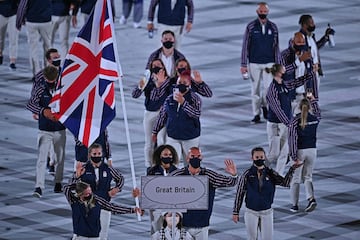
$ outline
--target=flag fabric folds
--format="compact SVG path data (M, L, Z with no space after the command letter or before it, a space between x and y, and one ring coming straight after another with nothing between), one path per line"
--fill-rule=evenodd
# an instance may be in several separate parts
M113 17L111 11L110 1L106 0L98 0L93 11L75 39L66 57L61 77L60 97L56 97L53 101L58 101L59 105L59 111L56 116L73 134L77 138L87 147L93 143L100 134L115 117L115 104L114 83L120 77L118 64L115 57L114 44L113 38L115 34L113 24Z

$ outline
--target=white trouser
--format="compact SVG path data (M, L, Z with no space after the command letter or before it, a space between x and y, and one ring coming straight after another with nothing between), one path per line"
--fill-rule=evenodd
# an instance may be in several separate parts
M276 163L275 171L276 170L280 175L284 176L284 172L289 151L288 142L288 128L285 124L281 123L275 123L267 121L267 131L269 146L268 156L267 158L271 166L272 165Z
M159 23L158 24L158 31L159 41L162 45L161 41L162 37L162 33L166 30L170 30L170 31L174 32L175 36L175 47L178 51L180 49L183 35L183 30L184 26L175 26L167 25Z
M142 21L143 13L143 1L141 0L142 1L124 0L122 1L122 5L123 15L125 19L128 19L131 13L132 6L134 6L133 15L133 22L136 23L140 23L141 19Z
M29 46L30 50L30 62L32 70L34 75L40 71L41 71L44 66L45 68L46 63L45 54L48 49L49 49L51 42L51 33L52 25L51 20L50 22L40 23L26 22L26 26ZM39 40L41 39L43 43L43 53L41 53L39 46ZM41 59L44 59L42 60L42 65L41 63Z
M208 240L209 225L205 227L199 228L187 228L187 230L193 238L195 240Z
M296 169L295 169L291 183L290 187L291 199L293 205L298 205L299 197L300 183L304 183L305 191L306 195L306 199L314 198L314 192L312 180L312 175L317 154L317 148L308 148L306 149L299 149L297 153L298 153L298 159L304 164Z
M58 36L60 36L56 39L59 40L60 44L60 55L63 59L65 58L69 48L69 36L70 26L71 16L52 16L52 23L51 44L53 48L54 46L55 39L56 35L56 32L58 32Z
M249 66L249 70L251 82L252 109L254 116L259 115L260 115L261 111L261 107L267 107L266 96L269 86L271 83L273 78L271 73L267 73L265 70L266 67L271 68L274 63L260 64L254 63L250 63Z
M258 229L259 229L261 236L261 240L272 240L273 238L273 209L269 209L261 211L254 211L250 209L246 208L244 215L244 219L246 227L248 238L248 240L257 240L258 238Z
M45 186L45 173L47 158L52 145L53 145L55 154L56 155L55 162L55 180L54 178L55 183L60 183L63 179L64 164L65 154L66 132L65 130L57 131L52 132L39 130L38 135L38 158L36 168L36 181L35 188L39 187L44 190Z
M111 212L103 209L102 208L100 214L100 218L101 230L99 235L100 239L101 240L107 240L108 238L108 233L110 224L111 216Z
M200 137L192 138L194 139L184 140L178 140L167 136L166 141L166 143L174 147L177 152L178 156L179 162L178 166L176 166L180 168L183 166L187 165L186 162L186 157L191 147L199 147L199 143ZM181 162L181 158L183 158L183 164L180 163Z
M154 150L154 146L155 146L152 140L152 130L155 123L159 115L159 111L154 112L145 110L144 113L143 125L144 129L145 141L144 151L145 161L145 167L149 167L153 165L152 162L152 157ZM157 137L157 146L159 146L165 144L166 140L166 127L164 127L158 132Z
M5 42L6 30L6 28L8 33L9 39L9 55L10 59L15 59L17 58L18 46L18 38L19 32L16 28L16 15L9 17L5 17L2 15L0 15L0 55L4 54L3 53Z

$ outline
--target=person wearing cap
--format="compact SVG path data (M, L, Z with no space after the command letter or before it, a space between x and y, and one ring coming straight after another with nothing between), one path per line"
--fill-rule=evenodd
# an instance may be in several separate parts
M112 197L114 197L117 193L121 191L124 184L124 178L120 171L111 167L108 164L104 163L103 150L101 145L97 143L93 143L88 149L88 160L86 163L78 162L76 166L75 178L84 182L88 183L91 187L95 194L110 202ZM100 240L104 240L107 239L111 216L111 212L105 209L102 209L100 215L101 230L100 233ZM112 185L113 181L115 184L114 188Z
M175 171L170 174L171 176L188 175L192 176L201 175L207 176L209 180L208 209L206 210L189 210L184 214L183 225L192 236L196 240L208 240L208 235L210 220L213 208L215 194L216 188L227 187L232 187L236 185L238 177L237 172L236 166L233 160L228 159L224 160L226 168L225 171L232 175L231 176L227 176L206 168L200 166L203 158L201 151L198 147L192 147L188 152L187 159L188 166L181 169Z
M174 147L176 150L180 160L180 156L186 156L187 152L190 148L199 146L201 128L200 124L201 106L201 99L191 88L191 80L190 71L187 70L182 72L173 93L167 97L162 108L161 107L160 113L153 128L153 142L157 142L157 134L165 125L167 134L166 143Z
M183 214L180 212L176 212L175 223L176 224L175 229L175 236L173 236L172 230L173 222L172 213L170 212L163 212L162 215L164 219L163 220L163 224L161 229L153 234L152 233L151 239L154 240L191 240L193 239L189 232L188 232L183 228L182 224Z
M299 161L294 162L294 165L291 166L285 177L283 177L273 170L265 165L265 160L266 158L264 149L260 147L254 147L251 152L252 166L244 172L240 178L237 188L236 195L234 203L232 219L236 224L239 220L239 212L243 202L244 196L246 207L244 215L245 224L248 236L248 239L254 240L258 239L258 229L261 229L261 239L269 240L273 239L273 210L271 206L272 205L275 193L275 186L280 185L285 187L289 187L294 172L296 168L302 165Z
M72 239L74 240L89 239L100 239L99 235L101 227L101 220L100 218L102 208L115 214L119 214L136 213L142 214L142 210L136 207L134 208L126 207L111 203L103 198L92 192L90 184L80 181L74 177L71 182L64 186L64 193L66 198L70 205L72 210L73 228L74 235Z
M147 176L166 176L178 168L176 166L178 163L178 156L176 150L170 145L159 145L153 154L152 161L153 161L152 166L147 169ZM151 234L153 234L161 229L162 223L161 212L158 210L150 209L149 213L150 217L151 225Z

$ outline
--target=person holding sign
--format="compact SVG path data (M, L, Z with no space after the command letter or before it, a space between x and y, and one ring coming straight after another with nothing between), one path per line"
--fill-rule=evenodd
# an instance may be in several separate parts
M216 172L212 170L201 167L201 163L203 158L200 149L197 147L193 147L189 150L186 161L187 159L188 166L173 172L169 175L175 176L184 175L196 176L197 175L204 175L208 177L209 181L209 204L207 210L189 210L183 214L183 225L192 236L196 240L208 240L208 234L210 219L212 212L214 202L215 192L216 189L222 187L231 187L236 185L237 181L237 171L236 166L232 160L228 159L225 160L226 171L232 175L230 176L226 176Z
M178 164L178 156L176 150L170 145L161 145L154 151L153 156L153 166L147 170L147 175L154 176L166 176L173 171L177 169L176 164ZM161 215L161 211L159 210L150 209L149 215L150 213L151 229L151 234L153 234L161 229L162 221Z

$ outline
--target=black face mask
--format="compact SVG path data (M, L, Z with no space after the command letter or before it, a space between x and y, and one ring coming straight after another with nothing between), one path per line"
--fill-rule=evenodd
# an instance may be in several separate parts
M90 196L84 197L85 202L86 201L90 201L92 198L92 194L88 195Z
M298 45L294 44L293 47L294 48L296 52L300 52L307 51L307 46L305 45Z
M185 84L178 84L177 87L181 93L185 93L188 89L188 85L187 87Z
M167 49L169 49L173 47L174 43L175 42L169 41L165 41L167 42L163 42L163 46Z
M311 32L315 31L316 27L315 25L313 26L308 26L307 29L308 32Z
M98 163L102 161L103 159L103 157L91 157L91 161L95 163Z
M49 89L54 89L56 85L56 81L52 82L47 82L46 80L46 85L48 88Z
M172 162L173 161L172 157L161 157L160 159L164 164L168 164Z
M256 166L260 167L264 165L265 161L264 159L257 159L259 160L255 160L254 163Z
M52 65L54 65L56 67L60 66L61 62L61 59L59 58L52 60Z
M186 70L188 69L186 68L178 68L177 70L179 74L180 74Z
M189 161L190 165L194 168L199 168L200 166L201 159L196 157L192 158L190 158Z
M264 19L266 19L267 15L268 14L258 14L258 17L263 20Z
M151 72L155 74L158 74L159 72L162 68L160 67L156 67L158 66L151 68Z

